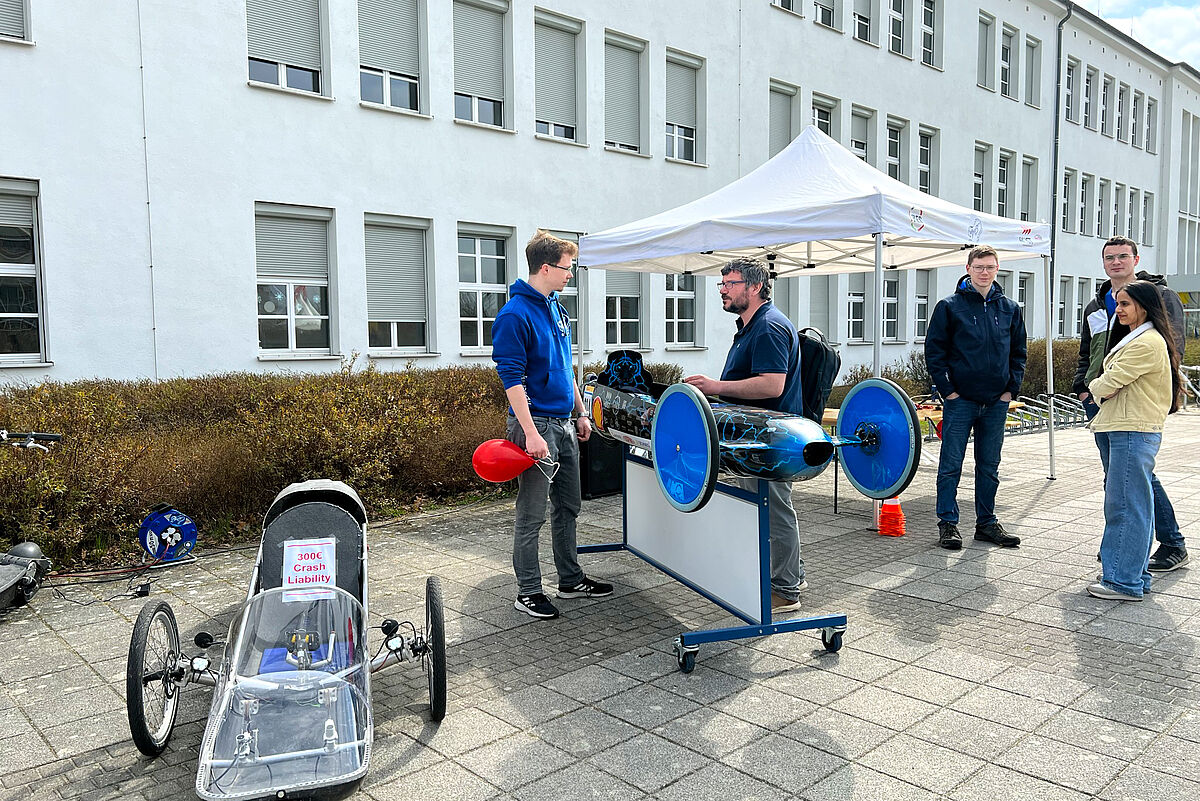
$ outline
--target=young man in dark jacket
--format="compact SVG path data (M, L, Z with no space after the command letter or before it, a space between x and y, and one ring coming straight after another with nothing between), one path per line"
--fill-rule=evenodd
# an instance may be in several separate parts
M952 295L938 302L929 321L925 343L925 359L934 384L943 399L942 437L937 480L937 512L940 547L955 550L962 548L957 494L968 437L974 429L976 539L1014 548L1021 540L1005 531L994 514L1000 459L1008 406L1021 387L1026 361L1026 333L1021 307L1005 296L995 279L999 266L996 250L982 245L969 252L966 274Z
M558 598L598 597L613 594L612 585L586 578L577 561L576 519L581 506L581 495L578 442L590 438L591 428L571 367L570 319L559 302L559 293L570 281L577 245L540 230L526 246L529 282L518 279L510 288L510 299L497 315L492 328L492 357L510 403L507 437L535 459L548 458L557 464L557 471L544 473L541 465L532 466L519 476L515 515L513 561L518 587L514 608L538 619L556 618L559 612L542 591L538 539L550 497L552 550L559 581Z
M1137 245L1132 239L1117 236L1108 239L1102 248L1103 265L1109 280L1100 285L1095 296L1085 307L1078 361L1072 391L1083 401L1089 420L1098 412L1098 407L1088 393L1088 383L1100 375L1110 327L1114 318L1115 304L1113 293L1136 279L1149 281L1159 287L1174 335L1168 343L1182 359L1184 347L1184 317L1182 304L1177 294L1168 287L1163 276L1135 270L1140 260ZM1168 572L1188 564L1189 556L1172 505L1159 480L1152 474L1151 478L1154 506L1154 527L1159 546L1151 557L1148 568L1151 572Z

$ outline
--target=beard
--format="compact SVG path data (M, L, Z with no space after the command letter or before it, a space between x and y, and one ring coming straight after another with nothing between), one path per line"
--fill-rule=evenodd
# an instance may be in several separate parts
M732 297L726 297L727 303L723 303L724 310L735 315L739 315L748 309L748 301L744 296L740 302Z

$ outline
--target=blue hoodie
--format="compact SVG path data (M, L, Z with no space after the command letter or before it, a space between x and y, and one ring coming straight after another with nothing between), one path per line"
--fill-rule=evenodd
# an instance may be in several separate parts
M492 329L492 356L505 390L523 384L533 416L570 417L575 405L575 388L571 360L570 318L560 304L557 291L545 296L523 280L519 279L510 286L510 299L496 316Z
M1022 383L1026 358L1026 332L1021 308L1012 300L1004 296L999 284L994 282L986 300L974 287L967 275L959 283L954 294L938 302L929 321L925 344L926 361L933 383L943 398L954 392L971 401L988 404L996 403L1004 392L1010 392L1015 399Z

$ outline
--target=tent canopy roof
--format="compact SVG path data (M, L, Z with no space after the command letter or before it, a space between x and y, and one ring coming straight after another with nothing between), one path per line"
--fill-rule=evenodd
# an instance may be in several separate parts
M742 256L756 256L770 261L777 276L823 272L865 272L874 270L874 234L884 235L883 267L894 269L966 264L966 251L978 244L990 244L1005 258L1049 255L1051 226L980 213L923 193L875 169L814 127L809 125L787 148L746 176L706 196L648 218L580 238L580 263L593 267L653 272L715 274L729 260Z

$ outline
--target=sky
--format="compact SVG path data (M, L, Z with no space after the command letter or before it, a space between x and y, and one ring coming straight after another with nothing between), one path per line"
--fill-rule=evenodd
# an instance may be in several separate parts
M1185 61L1200 70L1200 0L1083 0L1078 4L1101 17L1124 33L1131 34L1134 38L1170 61Z

